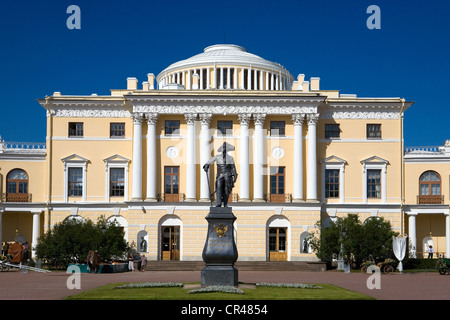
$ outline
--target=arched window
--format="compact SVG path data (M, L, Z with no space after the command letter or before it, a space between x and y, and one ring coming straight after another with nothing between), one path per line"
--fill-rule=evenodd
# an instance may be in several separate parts
M442 203L441 190L441 179L438 173L431 171L426 171L420 176L419 181L419 203Z
M14 169L8 173L7 178L7 202L28 202L28 183L29 181L27 173L23 170L19 169Z

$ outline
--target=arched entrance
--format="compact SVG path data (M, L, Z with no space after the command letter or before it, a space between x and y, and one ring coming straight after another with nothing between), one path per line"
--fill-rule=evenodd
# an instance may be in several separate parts
M160 260L181 260L181 241L180 243L182 228L182 223L178 216L172 215L167 215L162 218L159 225L160 243L159 249L160 253Z
M290 228L290 224L287 218L283 216L274 216L268 220L267 227L267 253L269 261L289 261L289 250Z

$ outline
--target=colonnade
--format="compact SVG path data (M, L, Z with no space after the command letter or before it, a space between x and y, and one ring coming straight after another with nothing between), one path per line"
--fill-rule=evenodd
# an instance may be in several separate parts
M407 214L408 220L408 233L410 248L410 252L413 258L417 258L417 250L416 219L419 213L417 212L410 212ZM450 214L448 210L444 210L445 222L446 250L445 257L450 257ZM428 212L424 214L429 214Z
M163 76L159 81L159 87L162 88L167 85L172 84L177 84L182 85L188 90L201 89L199 90L212 89L230 89L253 90L289 90L292 84L291 78L279 72L274 72L250 67L244 68L240 67L220 66L209 67L185 70L169 73ZM195 84L194 75L198 75L198 84Z
M264 145L266 140L264 127L265 114L244 114L237 115L240 122L239 179L239 195L240 201L264 202ZM294 129L293 201L317 201L317 145L316 128L319 114L294 114L292 118ZM156 125L158 115L154 113L133 114L134 131L133 138L132 201L144 201L142 189L143 181L142 158L142 122L146 119L148 124L147 147L147 175L146 180L147 188L146 201L157 201L156 183L157 179ZM205 174L201 174L198 182L196 178L196 148L195 121L201 121L200 144L200 163L204 164L211 157L210 138L210 125L212 114L199 114L189 113L184 115L187 125L186 148L186 172L185 201L209 201L209 185ZM305 119L308 126L307 173L307 189L306 199L304 199L303 182L303 142L302 127ZM252 119L254 123L253 164L253 194L251 198L250 191L249 127ZM200 196L196 197L197 183L200 182Z

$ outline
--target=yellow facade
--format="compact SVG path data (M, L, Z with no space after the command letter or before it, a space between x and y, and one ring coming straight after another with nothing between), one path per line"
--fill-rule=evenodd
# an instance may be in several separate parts
M403 114L413 103L397 98L360 98L354 95L345 95L336 90L321 90L318 77L306 81L302 74L295 78L283 67L246 53L242 47L221 45L207 48L203 54L171 65L155 78L151 73L141 86L136 78L127 78L127 89L113 89L110 96L68 96L58 93L38 101L47 113L47 141L44 150L13 148L4 142L0 154L0 186L3 196L0 205L2 241L13 241L18 234L34 244L41 233L69 217L95 220L102 215L109 219L116 219L124 229L126 239L137 251L144 250L150 260L200 260L206 237L207 223L205 219L210 207L209 192L214 190L214 165L207 185L203 165L225 141L236 147L232 154L239 175L229 204L237 218L235 226L239 260L317 260L303 240L316 231L316 223L357 212L361 220L376 216L388 219L397 233L409 233L414 223L416 253L421 255L423 238L430 236L441 253L449 253L448 214L450 155L429 154L427 161L403 150ZM419 176L429 170L439 172L441 202L437 204L418 204ZM19 202L11 202L8 173L17 168L28 173L28 191L33 196ZM242 59L239 63L227 61L229 51ZM138 245L143 236L148 244L145 250ZM224 134L218 131L222 127L231 129Z

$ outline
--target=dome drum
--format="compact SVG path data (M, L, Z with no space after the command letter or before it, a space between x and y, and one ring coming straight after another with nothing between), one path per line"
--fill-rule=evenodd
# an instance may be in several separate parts
M161 89L167 89L170 84L177 84L182 86L188 90L208 90L212 89L231 90L290 90L294 79L292 75L283 67L280 64L268 61L257 56L246 52L245 48L235 45L216 45L205 48L203 53L181 61L174 63L159 74L156 81Z

